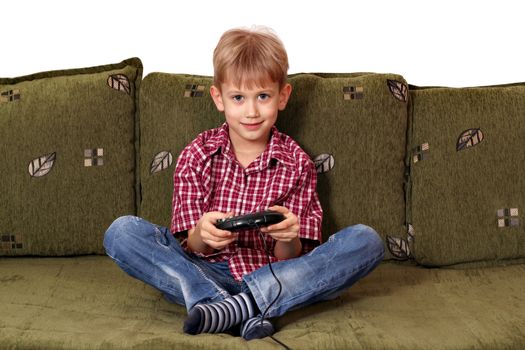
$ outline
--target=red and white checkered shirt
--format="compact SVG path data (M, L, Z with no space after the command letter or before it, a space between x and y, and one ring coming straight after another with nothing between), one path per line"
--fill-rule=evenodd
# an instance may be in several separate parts
M236 216L264 210L274 205L279 205L287 208L299 218L300 224L299 236L303 246L302 254L306 253L322 242L321 228L322 210L316 190L317 176L314 164L309 157L291 137L279 132L274 125L271 131L271 138L264 152L245 169L240 164L236 159L231 144L228 125L224 123L221 127L203 132L184 149L178 158L174 176L173 206L171 226L171 230L181 241L182 248L187 249L187 230L193 228L204 213L212 211L227 212L234 211ZM209 255L197 254L209 262L218 262L228 260L231 273L236 280L240 281L243 275L248 274L266 264L267 258L264 247L257 230L250 229L240 233L237 240L221 250ZM276 242L270 235L265 235L272 262L279 261L272 254Z

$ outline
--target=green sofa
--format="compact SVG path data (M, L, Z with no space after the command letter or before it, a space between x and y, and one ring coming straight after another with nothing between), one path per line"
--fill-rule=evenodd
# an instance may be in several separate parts
M525 155L525 83L469 88L424 87L412 86L399 74L358 73L289 75L294 90L287 108L279 116L277 127L297 140L317 164L319 197L324 210L323 239L347 225L362 223L374 227L384 240L387 253L379 267L337 299L290 312L276 320L276 338L295 349L525 349ZM199 132L223 124L223 116L216 110L208 93L212 77L180 74L152 73L143 78L142 62L136 57L115 64L41 73L15 78L0 78L0 306L0 349L276 349L283 348L270 338L247 342L231 334L186 335L182 331L186 308L166 301L159 291L126 275L104 253L102 241L105 230L119 215L137 215L166 227L170 221L172 177L178 154Z

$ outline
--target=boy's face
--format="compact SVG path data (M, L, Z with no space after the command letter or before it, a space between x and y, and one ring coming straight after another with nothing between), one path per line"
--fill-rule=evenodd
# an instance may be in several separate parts
M277 119L278 111L285 108L291 92L291 85L287 84L280 90L278 82L270 82L249 88L244 85L240 87L235 86L229 82L222 83L220 89L214 86L211 87L210 92L219 111L224 112L226 120L229 126L230 134L230 138L235 146L260 146L264 145L268 142L271 129Z

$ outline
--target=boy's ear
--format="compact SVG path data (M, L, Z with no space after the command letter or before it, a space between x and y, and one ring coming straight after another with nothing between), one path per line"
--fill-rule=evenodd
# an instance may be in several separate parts
M217 108L220 112L224 112L224 105L221 92L216 86L212 85L210 88L210 93Z
M280 111L284 110L290 97L292 90L292 86L288 83L284 85L280 92L279 97L279 104L278 108Z

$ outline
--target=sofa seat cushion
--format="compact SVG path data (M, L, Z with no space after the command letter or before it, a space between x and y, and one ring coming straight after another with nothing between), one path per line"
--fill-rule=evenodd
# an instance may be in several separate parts
M276 338L294 349L491 349L497 348L520 349L525 348L525 265L460 270L448 269L430 269L390 262L380 265L374 272L351 288L339 298L291 312L276 320ZM227 334L188 336L181 331L186 312L184 307L167 302L158 291L126 275L109 258L102 256L65 258L0 258L0 302L2 309L0 320L0 348L19 349L203 349L242 349L247 345L244 339ZM250 348L257 349L279 348L271 339L250 341Z

